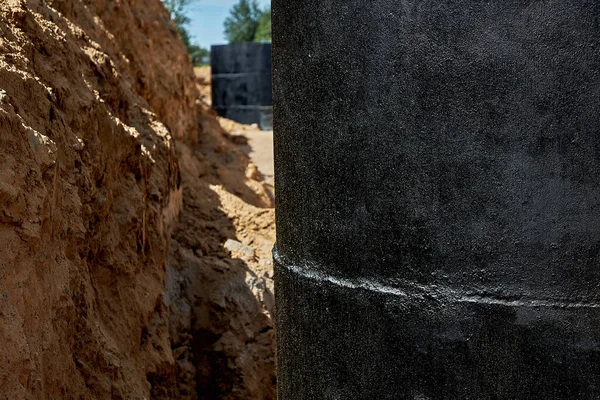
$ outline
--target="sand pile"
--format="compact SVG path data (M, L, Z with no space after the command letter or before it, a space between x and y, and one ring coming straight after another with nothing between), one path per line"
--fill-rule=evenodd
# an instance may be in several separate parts
M196 78L196 85L199 95L199 100L207 106L212 106L211 83L211 67L207 66L200 67L194 67L194 74Z

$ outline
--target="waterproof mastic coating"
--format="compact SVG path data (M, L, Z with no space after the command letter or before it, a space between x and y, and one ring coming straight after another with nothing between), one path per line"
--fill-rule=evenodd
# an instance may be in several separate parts
M325 0L273 0L274 103L277 219L276 276L276 317L278 341L278 390L280 399L598 399L600 390L600 2L592 1Z
M217 111L218 115L245 124L257 124L263 129L272 129L272 74L271 43L232 43L228 45L212 45L211 50L211 71L212 107Z

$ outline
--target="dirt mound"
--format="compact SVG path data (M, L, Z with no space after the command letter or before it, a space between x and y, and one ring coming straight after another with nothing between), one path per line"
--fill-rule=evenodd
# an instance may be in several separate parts
M0 234L4 248L0 257L0 398L13 399L223 398L272 398L274 377L268 247L273 239L272 196L262 182L245 177L250 165L212 115L197 104L195 81L185 49L159 0L131 0L115 2L102 0L39 1L11 0L0 3ZM256 249L250 258L247 251L231 253L223 247L228 239Z
M205 109L201 114L202 133L198 144L192 147L182 144L177 144L183 185L183 208L179 222L173 230L168 268L167 299L171 320L173 346L177 359L180 394L191 392L183 388L197 387L203 398L246 399L275 399L275 384L274 335L272 319L273 307L273 284L271 250L275 237L274 212L272 208L272 194L260 177L248 178L247 171L254 167L231 139L231 135L221 130L214 116Z
M212 104L211 84L212 80L211 75L211 67L207 66L201 67L194 67L194 74L196 78L196 86L199 93L199 99L207 106L211 106Z

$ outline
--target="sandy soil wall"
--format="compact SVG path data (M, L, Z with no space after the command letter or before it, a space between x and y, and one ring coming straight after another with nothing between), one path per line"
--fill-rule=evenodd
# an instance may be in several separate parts
M0 258L0 398L13 399L273 398L274 372L271 312L272 286L268 248L274 236L271 195L258 175L245 173L253 167L198 99L194 76L182 43L159 0L71 0L67 1L11 0L0 2L0 241L3 245ZM255 250L251 256L234 245L231 252L224 247L228 240Z

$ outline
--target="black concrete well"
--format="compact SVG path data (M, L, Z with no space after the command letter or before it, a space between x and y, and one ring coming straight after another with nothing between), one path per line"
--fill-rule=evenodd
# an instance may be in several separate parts
M220 116L245 124L257 124L263 129L268 130L272 129L272 82L271 43L234 43L227 45L216 45L211 47L212 105Z
M276 315L278 342L278 387L280 400L318 399L600 399L600 1L491 0L486 2L437 0L273 0L274 101L277 220L276 273Z

